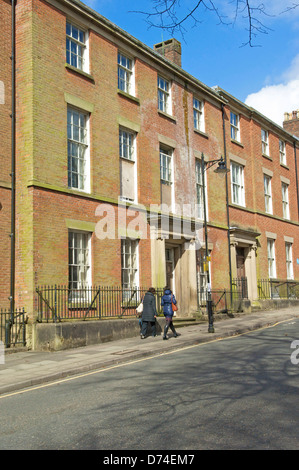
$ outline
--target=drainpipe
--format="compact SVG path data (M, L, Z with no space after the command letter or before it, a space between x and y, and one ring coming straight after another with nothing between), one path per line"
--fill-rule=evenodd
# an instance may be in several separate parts
M229 268L229 273L230 291L231 309L232 307L232 279L231 258L230 233L230 225L229 210L228 189L228 173L225 174L226 190L226 200L227 222L228 228L227 232L228 246ZM224 158L226 169L227 167L227 160L226 147L225 126L225 120L224 105L223 103L221 104L222 114L223 133L224 153Z
M299 221L299 196L298 179L298 173L297 164L296 147L296 141L294 141L293 146L294 144L294 148L295 166L296 181L297 199L297 203L298 219Z
M16 122L15 117L15 47L15 10L16 0L12 0L12 38L11 36L12 44L11 60L12 74L12 100L11 123L11 193L11 231L10 235L11 241L11 256L10 279L10 305L11 325L13 322L14 317L15 301L15 142L16 138L15 125Z

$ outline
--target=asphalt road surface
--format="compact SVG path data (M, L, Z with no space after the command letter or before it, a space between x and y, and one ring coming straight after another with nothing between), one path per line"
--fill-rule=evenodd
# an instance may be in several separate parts
M239 336L197 345L152 358L147 358L65 379L58 382L0 397L0 449L27 449L72 450L79 449L112 450L182 451L184 455L192 450L265 449L299 449L298 429L299 415L298 398L299 376L299 319L287 322Z

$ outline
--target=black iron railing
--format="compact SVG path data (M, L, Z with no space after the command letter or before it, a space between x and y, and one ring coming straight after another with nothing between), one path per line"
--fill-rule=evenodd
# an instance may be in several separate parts
M54 286L40 286L36 288L38 303L38 315L37 320L41 322L47 321L51 321L55 322L64 320L75 319L80 320L110 318L116 317L120 318L128 316L136 315L136 309L144 295L148 289L139 287L128 288L104 286L90 286L74 290L64 285L56 285ZM163 294L163 289L156 289L156 307L158 312L160 312L161 298Z
M234 311L238 311L240 308L240 303L243 298L242 295L242 291L236 290L231 291L226 289L212 289L211 294L212 306L213 314L226 313ZM199 292L200 304L200 308L202 309L206 307L206 302L208 299L208 294L207 290L202 290Z
M259 299L299 299L299 282L290 280L264 279L259 279L258 282L258 295Z
M4 344L6 348L17 345L26 345L26 326L27 320L24 309L17 310L12 313L8 310L0 309L0 339Z

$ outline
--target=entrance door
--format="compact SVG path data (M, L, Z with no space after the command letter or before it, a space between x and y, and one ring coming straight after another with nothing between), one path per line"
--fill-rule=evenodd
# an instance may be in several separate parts
M238 247L236 249L237 275L237 284L238 288L242 288L241 289L242 298L248 298L247 277L246 279L245 268L245 252L244 248Z
M237 271L237 277L241 279L241 278L245 278L245 259L244 248L237 247L236 250Z
M169 288L173 291L174 289L173 282L174 262L174 251L172 247L171 249L167 249L165 250L166 260L166 283Z

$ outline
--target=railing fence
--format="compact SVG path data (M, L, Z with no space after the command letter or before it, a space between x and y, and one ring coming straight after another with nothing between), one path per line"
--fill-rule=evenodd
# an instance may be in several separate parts
M94 286L73 290L64 285L56 285L54 286L41 286L36 288L38 299L38 315L37 320L41 322L46 321L51 321L55 322L63 320L76 319L80 320L110 318L117 317L119 318L131 316L136 314L136 309L148 289L144 288L134 288L128 289L120 287ZM156 289L156 307L158 312L160 311L161 297L163 294L163 289Z
M6 348L17 345L26 345L26 324L27 320L25 317L25 313L24 309L19 309L12 313L8 310L0 309L0 339L4 344Z
M299 299L299 281L285 280L261 279L258 282L258 295L259 299Z

